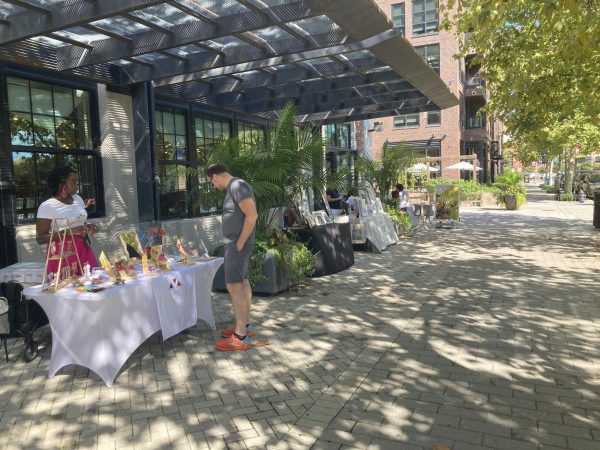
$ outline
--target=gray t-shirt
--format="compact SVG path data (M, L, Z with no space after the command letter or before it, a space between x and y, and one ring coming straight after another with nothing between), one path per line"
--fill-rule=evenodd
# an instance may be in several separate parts
M230 182L227 187L226 193L223 204L222 225L222 232L227 242L236 242L242 230L245 216L238 205L243 200L249 198L255 199L253 191L250 185L240 178L234 177ZM246 242L253 243L255 239L255 231L254 229Z

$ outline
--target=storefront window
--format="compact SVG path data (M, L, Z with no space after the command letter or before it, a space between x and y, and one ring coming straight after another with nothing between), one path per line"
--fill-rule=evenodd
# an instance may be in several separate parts
M166 107L158 106L155 113L156 125L156 140L158 167L160 182L160 210L161 218L187 217L189 210L189 191L187 183L187 170L189 166L189 157L187 147L187 132L185 111Z
M10 123L10 138L15 181L17 223L27 223L34 220L38 206L47 196L45 183L50 170L56 167L68 165L79 171L80 195L84 198L94 198L96 204L87 211L91 217L100 215L103 208L100 155L92 146L90 92L82 90L10 76L6 80L7 84L9 119Z

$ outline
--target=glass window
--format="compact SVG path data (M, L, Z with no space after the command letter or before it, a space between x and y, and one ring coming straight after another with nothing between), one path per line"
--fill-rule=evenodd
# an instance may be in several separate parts
M436 32L438 31L438 0L413 0L413 34L417 35L422 34Z
M405 34L405 3L395 4L391 5L391 12L393 27L401 30L402 34Z
M439 44L430 44L432 45L418 46L414 48L420 54L423 59L436 73L440 74L440 57Z
M186 111L162 106L157 106L155 110L157 158L160 183L160 212L162 218L188 217L190 210L190 200L187 179L187 171L190 166L187 143Z
M351 125L347 123L340 124L329 124L324 126L323 129L324 138L326 145L332 147L336 147L348 149L351 149L352 145L351 140Z
M419 113L414 113L412 114L407 114L394 117L394 128L400 128L419 127Z
M439 111L431 111L427 113L427 125L440 125L441 123L441 111L437 110Z
M219 139L229 138L231 135L231 129L229 120L215 116L206 114L200 114L195 116L195 124L196 151L198 182L200 190L200 196L211 191L213 189L204 177L204 170L210 157L212 150ZM200 208L202 213L209 213L220 209L220 203L216 200L210 202L202 201Z
M7 76L8 107L10 122L11 147L15 179L16 211L18 223L27 223L33 221L39 205L46 197L46 178L52 168L69 165L79 171L80 195L85 198L93 197L96 205L87 210L91 217L102 215L103 189L101 182L101 168L99 152L93 148L92 137L90 95L89 91Z
M240 121L238 124L238 137L243 143L244 147L248 148L252 146L265 139L264 129L262 126L247 122Z

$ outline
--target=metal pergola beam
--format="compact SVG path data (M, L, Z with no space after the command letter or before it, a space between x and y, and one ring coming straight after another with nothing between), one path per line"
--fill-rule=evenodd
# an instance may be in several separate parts
M71 0L66 0L52 4L48 9L41 10L25 2L19 2L19 6L27 8L27 11L16 13L5 18L8 25L0 26L0 46L37 36L46 35L52 32L84 24L88 22L95 21L122 14L139 9L164 3L160 0L105 0L91 1L81 0L77 1Z
M186 82L203 78L209 78L233 74L298 62L367 49L377 44L398 36L400 32L396 30L390 30L358 42L280 55L265 59L246 61L241 57L236 61L226 61L230 64L209 68L205 67L209 62L207 57L199 57L185 67L157 67L153 70L146 71L142 68L133 68L129 74L133 82L148 80L154 80L154 86L157 87Z
M329 79L309 77L304 69L297 68L286 70L279 70L273 75L259 78L258 74L253 81L244 81L239 90L231 92L228 88L224 93L219 93L219 88L196 83L186 83L180 86L182 90L178 90L185 99L199 99L204 102L221 107L228 107L235 106L241 103L251 103L262 100L274 99L282 96L291 97L330 91L393 81L405 83L406 90L414 89L410 83L406 82L395 72L380 65L373 65L373 68L381 66L382 70L366 74L364 78L354 74L341 77L337 76L346 72L341 71L331 75ZM156 91L168 95L177 95L175 90L168 86Z
M67 47L58 51L58 64L59 70L65 70L104 63L161 50L165 50L202 41L224 37L232 34L245 32L279 24L266 15L252 11L242 14L237 14L213 19L199 20L178 25L168 29L143 32L131 36L131 41L127 43L106 39L98 40L90 44L93 48L89 51L76 47ZM285 9L281 6L275 6L268 9L274 14L278 12L287 21L296 21L313 17L320 13L315 8L311 8L307 0L298 0L285 5Z
M330 102L326 102L296 106L297 115L316 114L331 111L338 111L352 108L360 113L374 112L370 110L391 110L395 109L402 110L416 109L421 112L421 107L427 106L429 101L426 97L416 97L416 98L404 100L389 101L378 104L367 98L356 98L338 102L334 101ZM332 113L332 117L335 117L335 113ZM279 107L277 110L283 109Z
M268 111L280 110L284 108L289 101L293 102L298 110L314 108L314 113L321 109L330 110L343 109L381 103L391 103L395 101L408 101L414 99L423 99L428 100L423 94L413 88L411 91L405 91L401 93L401 98L399 98L399 93L395 95L385 91L382 91L373 95L365 96L361 96L352 89L346 89L330 91L326 93L321 93L298 96L280 97L276 99L259 101L255 103L240 102L239 110L249 114L255 114Z
M431 105L420 107L401 108L399 105L379 105L375 111L371 111L358 109L349 113L343 112L338 112L327 115L320 114L301 114L297 116L296 123L300 124L307 123L317 126L335 123L342 123L352 121L359 121L398 115L408 114L429 111L438 110L437 106Z

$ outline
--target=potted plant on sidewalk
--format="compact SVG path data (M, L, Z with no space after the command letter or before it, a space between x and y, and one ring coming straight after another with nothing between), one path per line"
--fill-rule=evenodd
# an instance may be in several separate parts
M526 192L525 187L522 182L522 176L517 172L507 172L497 177L494 185L499 191L498 199L499 203L505 205L507 210L516 210L526 203Z

